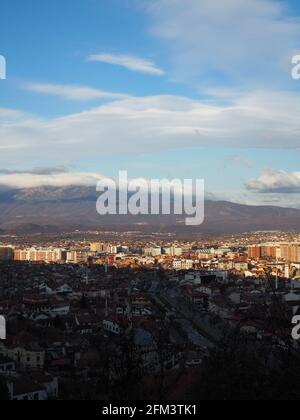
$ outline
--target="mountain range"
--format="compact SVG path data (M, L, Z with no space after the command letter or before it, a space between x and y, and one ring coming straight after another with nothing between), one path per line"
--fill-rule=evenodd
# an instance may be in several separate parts
M99 195L94 188L70 186L71 187L45 187L21 189L6 189L0 190L0 233L25 233L64 231L71 229L97 228L111 226L117 230L123 226L148 230L154 227L162 229L175 230L190 232L200 232L209 234L238 233L261 230L299 230L300 224L300 210L271 206L251 206L222 201L216 201L206 200L205 205L205 222L199 227L186 227L184 223L185 216L134 216L130 215L124 216L100 216L96 211L96 201Z

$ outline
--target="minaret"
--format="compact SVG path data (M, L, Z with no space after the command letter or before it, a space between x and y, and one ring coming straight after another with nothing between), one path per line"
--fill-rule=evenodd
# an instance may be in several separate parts
M85 282L87 286L89 283L89 272L87 267L86 269Z
M289 268L290 270L289 264L286 264L285 267L285 276L288 280L290 276L290 272Z
M109 273L108 272L108 256L106 256L105 261L105 274Z
M276 277L275 286L275 290L278 291L279 287L278 271L278 260L276 260Z
M105 315L107 319L108 316L108 303L107 292L105 292Z

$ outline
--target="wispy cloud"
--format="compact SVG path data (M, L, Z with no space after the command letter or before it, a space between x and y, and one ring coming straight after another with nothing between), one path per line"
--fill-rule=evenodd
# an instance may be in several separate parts
M249 168L250 168L253 166L253 162L249 159L247 159L242 156L238 154L229 154L231 155L226 155L224 158L226 165L231 166L233 165L238 166L243 166Z
M299 48L300 38L300 18L288 10L288 2L273 0L219 0L215 2L208 0L142 0L145 9L150 16L152 33L164 42L171 62L170 71L172 77L178 80L191 83L204 87L208 85L212 87L234 85L252 86L280 85L292 83L290 75L291 57L295 48Z
M100 99L121 99L127 97L128 95L117 93L110 92L89 87L81 86L67 85L44 83L28 83L23 85L23 88L27 90L32 92L60 97L67 100L76 101L90 101Z
M159 76L163 76L165 73L165 71L156 66L152 61L142 58L130 55L121 54L115 53L111 53L107 54L103 53L104 54L94 54L87 57L87 61L100 62L120 66L128 69L132 71L142 73Z

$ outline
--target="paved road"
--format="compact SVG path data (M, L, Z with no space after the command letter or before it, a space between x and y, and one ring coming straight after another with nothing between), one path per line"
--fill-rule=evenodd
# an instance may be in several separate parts
M203 335L211 340L215 344L219 342L223 335L221 330L210 323L204 319L204 315L196 312L192 310L190 306L182 302L178 302L177 297L167 294L164 291L160 296L160 300L164 302L169 305L169 307L173 308L179 313L194 324Z

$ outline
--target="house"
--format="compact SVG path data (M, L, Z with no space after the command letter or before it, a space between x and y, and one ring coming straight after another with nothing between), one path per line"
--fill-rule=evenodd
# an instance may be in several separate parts
M11 359L5 356L1 355L0 356L0 374L9 374L15 372L16 369L15 362Z
M77 331L81 334L91 334L93 331L93 327L95 327L98 325L98 321L97 317L93 314L85 313L83 314L77 314L75 317L75 322L77 327Z
M243 261L236 261L234 264L235 271L236 270L242 272L248 271L249 266L247 262Z
M200 293L201 293L208 296L212 296L213 293L213 289L210 287L204 286L202 286L197 289Z
M300 300L300 294L297 294L292 292L290 293L289 293L284 296L284 300L287 302L298 302L299 304Z
M48 398L47 392L45 388L39 384L30 381L26 378L23 379L15 378L7 382L7 385L11 401L12 400L24 401L33 400L40 401L47 400Z
M232 313L232 311L231 309L222 298L220 298L214 297L209 303L209 308L210 312L211 312L225 320L226 319L228 319Z
M14 346L14 345L6 347L2 342L0 345L0 354L11 359L19 365L22 370L39 370L44 368L45 358L45 353L37 344L33 343L25 344L22 346Z
M156 344L153 335L148 331L141 327L134 330L134 343L136 350L140 356L142 360L144 368L150 369L151 370L155 369L158 363L158 355L156 349Z
M72 287L71 287L67 284L63 284L65 285L60 286L55 289L56 294L60 294L65 295L71 294L73 291Z
M228 296L229 300L233 303L237 305L239 305L241 302L241 293L237 291L235 291L231 292Z
M121 329L120 325L116 322L112 320L103 320L103 322L102 322L104 330L112 333L118 335L120 335L121 331Z
M190 283L196 285L201 285L201 277L199 273L197 272L192 272L185 274L184 278L183 283Z
M37 372L35 372L30 374L30 379L35 380L33 381L38 384L47 391L47 399L55 399L58 397L59 387L58 378L54 377L49 374Z

